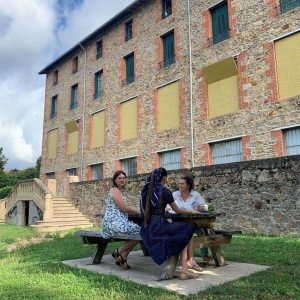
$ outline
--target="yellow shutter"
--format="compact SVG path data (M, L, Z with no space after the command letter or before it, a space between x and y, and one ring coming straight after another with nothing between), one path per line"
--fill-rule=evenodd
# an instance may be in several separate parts
M48 149L48 159L56 158L57 148L57 129L55 129L49 132Z
M135 138L137 137L137 98L134 98L121 104L121 140L125 140Z
M94 148L104 146L105 125L105 112L103 109L103 111L96 113L92 115L92 137L91 148Z
M213 83L208 85L208 104L209 116L210 118L237 111L240 109L239 96L238 81L238 77L237 75Z
M180 126L180 100L179 81L177 81L162 87L158 89L158 131L167 130L165 129L175 128Z
M300 32L294 34L279 40L275 42L276 62L279 93L279 98L284 99L298 95L300 95Z
M68 134L68 154L70 154L78 152L78 131L74 131L74 132Z

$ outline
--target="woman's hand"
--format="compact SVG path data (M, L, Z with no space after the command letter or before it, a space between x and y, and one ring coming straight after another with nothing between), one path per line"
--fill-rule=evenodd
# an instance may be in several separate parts
M190 210L189 213L192 214L200 214L202 213L196 210Z

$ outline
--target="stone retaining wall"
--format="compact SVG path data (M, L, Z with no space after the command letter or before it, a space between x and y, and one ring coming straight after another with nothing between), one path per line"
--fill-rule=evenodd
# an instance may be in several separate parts
M212 204L217 212L225 212L227 216L217 218L216 228L231 228L240 229L247 233L256 233L266 235L287 235L300 236L300 155L285 157L209 166L169 171L167 186L173 191L177 189L178 178L186 174L193 176L195 183L195 189L201 193L208 203ZM101 218L96 218L94 214L105 213L105 200L112 179L99 180L75 183L70 184L70 199L97 226L101 225ZM139 203L139 195L148 174L140 174L127 178L126 194L130 205L138 207Z

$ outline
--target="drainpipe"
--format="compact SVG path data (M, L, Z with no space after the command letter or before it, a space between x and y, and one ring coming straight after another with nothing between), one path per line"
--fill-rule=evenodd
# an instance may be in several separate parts
M192 167L194 167L194 145L193 118L193 104L192 81L193 76L192 73L192 62L191 43L191 25L190 6L190 2L191 1L187 0L188 18L188 27L189 55L189 66L190 86L190 127L191 147L191 153L192 163Z
M86 59L87 57L86 50L79 42L79 46L83 49L84 53L84 60L83 79L83 99L82 118L82 136L81 151L81 155L80 174L80 181L83 181L83 171L84 153L84 145L85 127L85 114L86 96Z

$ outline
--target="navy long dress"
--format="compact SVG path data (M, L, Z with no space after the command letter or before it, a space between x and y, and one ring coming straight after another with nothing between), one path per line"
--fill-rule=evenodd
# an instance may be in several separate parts
M166 205L172 203L174 200L171 192L167 187L160 186L158 196L158 200L154 209L151 211L151 216L145 228L143 222L140 232L143 242L148 252L155 262L159 265L166 261L168 257L179 254L187 245L192 237L195 228L194 224L187 222L169 222L164 215ZM142 212L142 220L144 216Z

